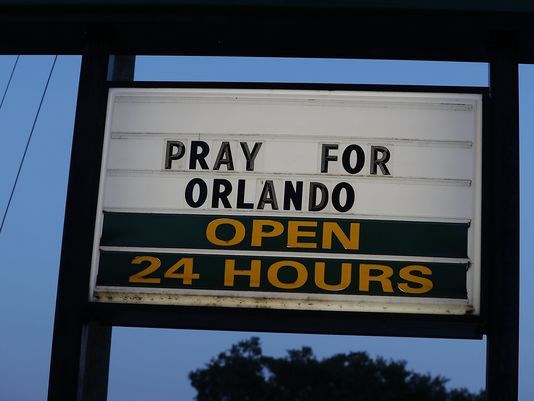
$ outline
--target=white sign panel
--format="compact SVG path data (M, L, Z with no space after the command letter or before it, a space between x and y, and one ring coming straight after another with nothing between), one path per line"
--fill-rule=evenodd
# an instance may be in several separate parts
M482 94L353 91L237 89L157 89L123 88L110 90L108 106L93 265L91 296L93 301L354 311L456 314L478 314L480 306L480 239Z

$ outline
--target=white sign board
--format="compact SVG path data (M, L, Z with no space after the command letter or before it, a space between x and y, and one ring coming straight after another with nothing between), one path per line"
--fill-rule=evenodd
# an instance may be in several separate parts
M109 95L93 261L91 296L92 301L350 311L456 314L479 314L480 302L480 267L482 94L258 89L156 89L122 88L110 90Z

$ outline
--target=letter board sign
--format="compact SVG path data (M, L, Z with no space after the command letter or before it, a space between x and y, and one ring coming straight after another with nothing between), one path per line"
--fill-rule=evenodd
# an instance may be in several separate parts
M91 301L106 302L285 309L447 314L480 314L481 241L482 94L461 93L328 90L169 88L111 88L109 92L92 268Z

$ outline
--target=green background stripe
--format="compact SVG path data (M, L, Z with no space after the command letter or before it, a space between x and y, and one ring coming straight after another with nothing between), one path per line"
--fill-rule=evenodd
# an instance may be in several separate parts
M255 217L250 216L186 215L135 213L117 213L105 212L101 246L176 248L217 249L306 252L348 253L460 258L467 258L467 240L469 224L465 223L364 220L295 218L262 216ZM320 222L335 221L341 226L344 232L349 233L350 222L360 222L360 250L345 250L334 237L332 249L321 249L322 225L318 223L316 239L303 237L302 242L318 242L317 249L288 248L286 242L288 238L284 235L272 238L264 238L261 248L250 246L250 236L253 218L277 220L285 225L288 220L308 221L312 220ZM214 245L205 238L205 231L207 226L213 219L227 217L239 220L246 228L247 235L242 243L234 246L222 247ZM234 230L230 228L225 232L222 226L217 233L220 237L230 239Z
M274 263L285 258L266 257L184 254L167 254L101 251L97 285L107 286L216 290L252 291L257 292L267 291L275 292L336 294L355 295L381 295L405 297L421 297L466 299L466 264L424 263L416 263L392 261L355 261L324 259L298 258L299 262L305 265L308 275L308 281L298 289L286 290L275 287L267 279L267 269ZM433 286L431 291L421 295L407 294L398 289L397 284L406 281L398 277L399 269L412 264L428 266L432 271L432 276L423 276L432 280ZM360 292L358 282L360 263L380 264L391 267L394 273L391 279L394 293L384 292L380 283L371 282L369 292ZM249 268L253 259L261 259L261 279L259 288L249 288L249 277L236 275L234 287L224 287L224 269L226 259L235 259L236 270ZM322 261L326 263L325 283L334 284L339 283L341 272L341 263L346 262L352 263L351 282L347 289L340 291L329 291L318 288L314 283L315 261ZM194 272L201 276L190 285L184 285L181 280L164 278L163 273L183 257L194 257ZM131 263L135 256L155 256L161 260L161 268L146 277L162 279L159 284L145 284L129 283L129 277L149 266L147 262L137 266ZM295 269L288 267L282 267L279 272L279 277L282 282L293 282L296 278ZM411 283L412 288L419 284Z

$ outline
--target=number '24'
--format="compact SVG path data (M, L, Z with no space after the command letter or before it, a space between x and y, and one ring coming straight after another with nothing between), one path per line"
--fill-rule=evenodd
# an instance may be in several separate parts
M161 278L157 277L149 277L161 267L161 261L159 258L152 256L136 256L131 262L131 264L138 265L148 263L148 266L142 270L130 276L128 281L131 283L156 284L161 283ZM199 279L199 274L193 272L193 258L189 258L183 257L165 271L163 278L182 280L183 285L191 285L194 279Z

